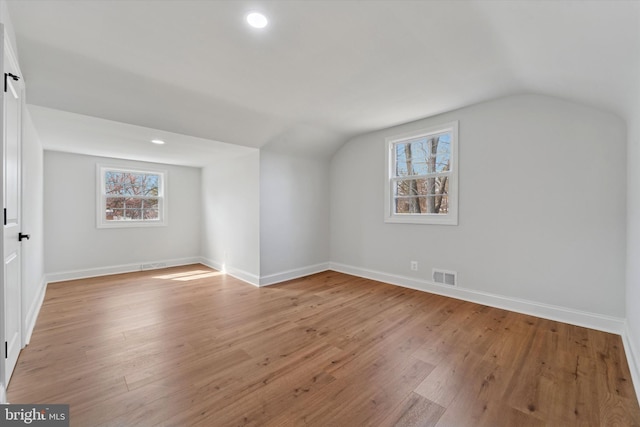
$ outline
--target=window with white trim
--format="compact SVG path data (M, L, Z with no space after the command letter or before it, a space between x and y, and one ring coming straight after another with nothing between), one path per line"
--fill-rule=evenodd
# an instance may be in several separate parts
M458 225L457 209L458 205L458 167L457 162L458 140L458 121L431 128L387 138L387 179L385 195L385 222Z
M166 225L166 215L165 211L166 205L166 171L141 170L113 167L98 165L98 195L97 224L98 228L115 227L159 226Z

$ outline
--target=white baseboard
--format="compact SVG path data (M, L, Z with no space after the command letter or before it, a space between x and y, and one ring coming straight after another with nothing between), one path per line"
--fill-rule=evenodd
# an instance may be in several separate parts
M215 269L231 276L254 286L259 287L260 285L260 280L259 276L253 274L237 268L231 266L227 266L220 262L212 260L203 257L199 259L199 262L211 268Z
M185 258L148 262L143 262L120 265L69 271L64 272L48 273L46 276L47 283L88 278L109 275L141 271L143 265L156 265L157 267L148 269L156 269L200 263L201 259L200 257Z
M298 278L322 272L329 269L329 264L328 262L285 271L279 273L263 276L260 277L260 286L267 286Z
M3 384L0 384L0 404L7 404L7 397L5 388Z
M25 319L24 341L23 344L28 345L30 341L39 313L45 298L47 283L43 276L38 292L36 296L32 302Z
M418 279L336 263L330 263L330 269L336 271L361 277L423 291L503 309L575 325L622 335L624 330L625 319L588 312L521 299L508 297L459 287L452 287L438 284L426 280Z
M200 262L209 267L220 271L231 276L257 287L267 286L321 272L329 269L329 263L323 263L285 271L265 276L259 276L231 266L227 266L220 262L205 258L201 258Z
M632 380L635 390L636 396L640 404L640 350L634 343L634 336L631 332L628 324L625 320L625 327L622 336L623 343L628 365L631 373Z

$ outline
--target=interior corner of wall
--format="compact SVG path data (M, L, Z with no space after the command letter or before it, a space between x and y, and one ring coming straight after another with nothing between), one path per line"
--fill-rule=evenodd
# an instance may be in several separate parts
M640 358L640 349L634 341L634 337L630 328L628 318L625 322L624 330L622 335L622 339L625 353L631 376L631 378L636 394L639 404L640 402L640 364L639 366Z

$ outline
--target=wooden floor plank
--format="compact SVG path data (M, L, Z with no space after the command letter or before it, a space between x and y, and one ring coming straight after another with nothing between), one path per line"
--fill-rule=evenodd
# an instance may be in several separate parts
M380 421L380 426L409 427L430 427L435 426L446 409L415 393L411 393L395 407L384 419Z
M201 265L187 266L50 284L29 346L21 354L7 393L11 403L70 403L71 426L295 426L302 425L449 426L640 425L640 412L620 337L614 335L329 271L260 289Z

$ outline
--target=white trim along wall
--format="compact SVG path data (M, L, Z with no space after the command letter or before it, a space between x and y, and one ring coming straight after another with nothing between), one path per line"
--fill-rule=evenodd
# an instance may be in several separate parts
M432 281L387 273L336 263L330 263L331 270L417 290L502 309L566 323L621 335L624 331L624 319L619 317L607 316L595 313L570 309L563 307L515 298L511 298L457 286L453 287L439 284Z

